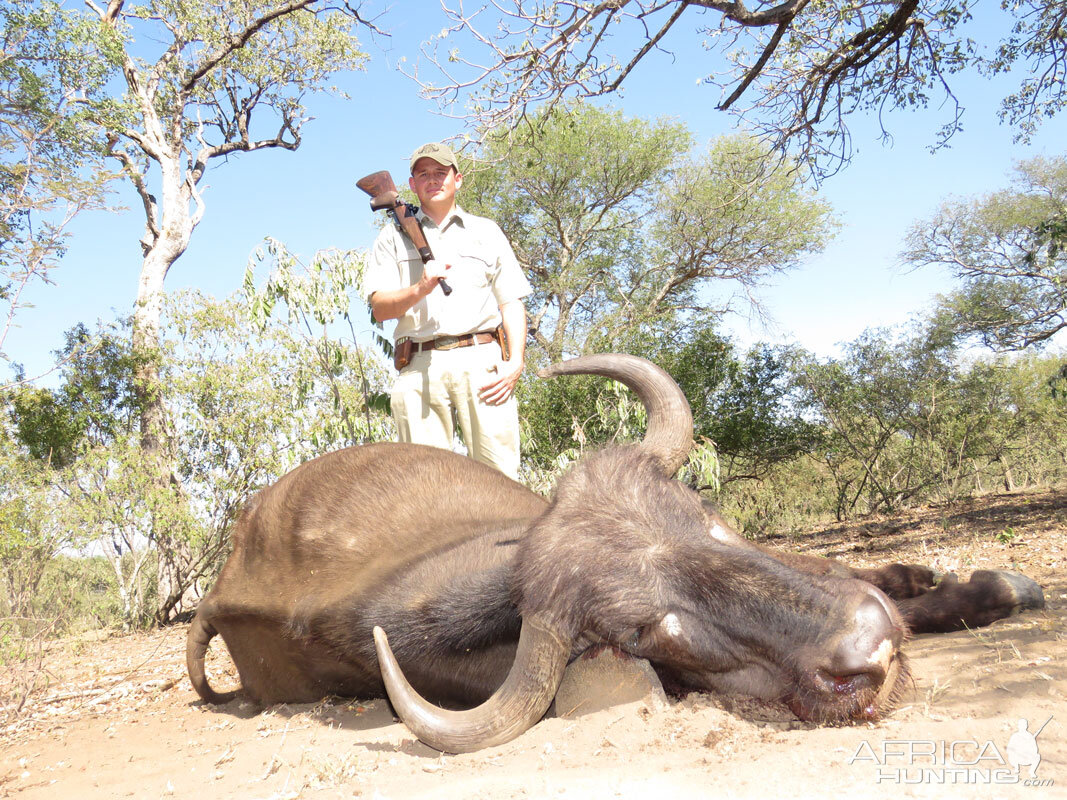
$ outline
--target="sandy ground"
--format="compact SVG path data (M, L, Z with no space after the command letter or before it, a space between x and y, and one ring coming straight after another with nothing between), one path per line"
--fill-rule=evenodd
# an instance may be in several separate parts
M567 718L551 716L511 743L472 754L444 756L415 741L382 700L259 708L237 702L216 708L202 704L189 686L184 667L185 627L133 636L94 636L52 643L40 668L49 685L29 698L19 712L0 705L0 795L24 798L410 798L567 798L962 797L1067 797L1067 490L989 496L962 506L929 509L820 530L782 545L869 565L897 561L926 563L965 576L975 568L1015 568L1043 585L1048 606L981 630L917 638L907 645L915 680L901 708L877 724L825 728L799 722L784 707L698 694L665 705L645 699ZM1007 746L1022 718L1031 734L1050 718L1036 741L1042 759L1032 780L1025 765L1017 776ZM233 672L223 649L213 646L209 672L216 687L230 684ZM0 680L0 702L10 704L15 674Z

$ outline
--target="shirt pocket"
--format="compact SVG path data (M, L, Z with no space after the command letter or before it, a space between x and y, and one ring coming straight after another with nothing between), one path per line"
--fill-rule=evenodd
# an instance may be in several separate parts
M447 281L455 289L461 289L473 292L485 292L491 287L494 270L493 265L485 259L477 255L459 253L448 271Z

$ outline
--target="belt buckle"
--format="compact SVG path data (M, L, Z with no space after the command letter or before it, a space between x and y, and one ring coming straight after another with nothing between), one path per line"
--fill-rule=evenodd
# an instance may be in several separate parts
M450 335L436 337L434 344L434 349L445 351L452 349L460 345L462 338L461 336Z

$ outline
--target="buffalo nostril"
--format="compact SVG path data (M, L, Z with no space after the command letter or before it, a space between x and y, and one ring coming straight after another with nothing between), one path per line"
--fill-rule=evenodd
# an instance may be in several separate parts
M854 685L854 678L865 676L875 686L880 685L885 679L896 650L894 638L896 627L885 604L877 595L870 593L858 606L854 616L852 629L843 636L831 658L827 671L833 678L836 690L841 691L838 685Z

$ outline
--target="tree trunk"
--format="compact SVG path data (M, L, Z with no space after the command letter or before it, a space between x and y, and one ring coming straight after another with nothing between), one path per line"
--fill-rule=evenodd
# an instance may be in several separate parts
M1002 469L1002 481L1004 489L1007 493L1016 490L1016 485L1011 467L1004 455L1000 453L993 459L995 463L999 464Z
M145 240L145 255L140 276L133 326L132 343L137 360L135 382L140 408L140 444L153 472L153 486L161 500L167 492L180 496L181 490L170 456L163 398L160 385L160 339L164 281L170 268L188 246L195 223L190 207L191 196L177 159L170 157L161 160L163 193L161 222L155 235L150 229ZM157 550L157 620L163 624L196 606L195 587L186 584L184 566L191 560L188 543L173 535L160 519L153 519L152 534ZM153 507L167 504L153 503Z

